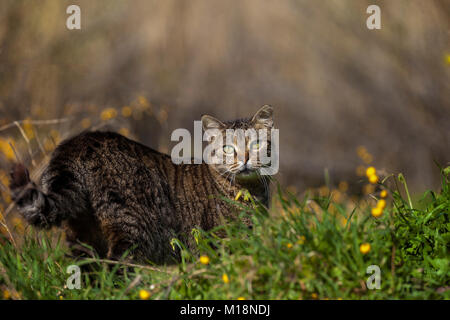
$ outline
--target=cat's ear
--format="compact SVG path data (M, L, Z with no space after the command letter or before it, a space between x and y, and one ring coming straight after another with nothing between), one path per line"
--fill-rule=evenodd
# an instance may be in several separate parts
M211 116L207 115L203 115L201 118L202 124L202 126L205 131L209 129L217 129L221 130L225 128L226 126L222 122L215 118Z
M257 111L251 120L256 129L264 129L262 128L271 129L273 126L273 107L269 105L264 105Z

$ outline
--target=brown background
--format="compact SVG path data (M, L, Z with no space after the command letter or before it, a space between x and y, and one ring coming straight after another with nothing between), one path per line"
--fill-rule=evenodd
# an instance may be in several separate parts
M49 130L59 130L65 137L81 130L80 120L89 118L92 126L101 125L100 113L106 108L117 108L119 115L108 124L115 129L126 127L134 137L155 148L168 151L171 131L180 127L193 128L193 121L208 113L224 120L251 115L262 104L272 104L276 109L276 122L281 138L281 169L279 177L283 184L302 187L323 185L324 168L328 168L333 182L357 180L354 168L363 163L356 153L356 148L362 145L373 155L373 165L389 172L404 172L413 189L420 190L438 185L438 171L432 160L444 164L450 160L450 122L449 67L445 56L450 53L449 39L450 9L448 1L416 0L376 1L312 1L171 1L31 1L1 0L0 8L0 126L26 117L34 120L71 117L71 123L36 126L38 134L46 136ZM82 29L71 31L66 28L66 9L71 3L81 6ZM375 3L381 7L382 29L371 31L366 28L366 7ZM145 113L126 119L119 116L124 105L134 106L151 104L152 113ZM21 139L15 127L0 132L0 136ZM33 154L37 157L38 146L32 142ZM20 154L27 153L18 142Z

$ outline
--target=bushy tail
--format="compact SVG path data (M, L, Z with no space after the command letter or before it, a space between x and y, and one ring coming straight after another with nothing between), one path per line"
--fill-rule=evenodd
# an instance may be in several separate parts
M30 178L29 172L23 164L18 163L13 166L10 176L11 177L10 188L12 194L12 198L15 202L18 210L27 221L28 223L41 228L49 228L53 225L59 225L62 219L58 213L56 201L42 192L40 189Z

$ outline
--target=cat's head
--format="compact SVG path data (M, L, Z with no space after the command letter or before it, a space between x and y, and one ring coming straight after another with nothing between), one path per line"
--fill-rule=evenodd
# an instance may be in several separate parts
M263 105L251 118L247 118L231 121L221 121L209 115L203 115L201 119L203 128L205 132L209 132L210 139L210 143L207 148L210 148L209 156L207 156L208 163L222 175L229 178L250 176L261 172L261 169L270 165L261 155L271 156L271 133L273 126L273 108L268 105ZM259 133L267 132L265 136ZM229 129L233 130L231 135Z

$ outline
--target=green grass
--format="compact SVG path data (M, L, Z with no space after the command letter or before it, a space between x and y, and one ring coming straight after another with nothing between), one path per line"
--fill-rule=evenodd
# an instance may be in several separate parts
M199 244L195 253L185 250L183 245L175 239L171 242L175 250L181 249L183 260L179 265L152 268L148 266L133 267L92 259L75 262L68 256L68 252L62 241L46 233L28 230L18 249L5 238L0 248L0 289L7 297L25 299L140 299L140 290L146 290L152 299L259 299L450 299L449 226L450 201L449 178L450 168L441 170L442 184L440 192L427 191L418 201L411 201L404 178L391 176L379 188L389 189L388 204L380 218L371 217L370 205L376 200L367 199L360 201L354 209L348 209L348 203L333 203L330 197L315 198L306 196L300 199L280 190L275 197L275 207L269 212L249 199L248 206L241 206L242 215L250 214L255 224L251 230L238 223L232 223L209 232L192 230ZM75 263L82 266L81 289L68 290L65 286L68 276L66 268ZM381 271L381 288L371 290L365 287L369 275L366 271L369 265L378 265ZM369 252L363 254L359 247L365 243L371 244ZM202 264L198 256L208 256L209 264ZM220 228L228 236L220 238L216 235ZM228 278L228 284L223 279L224 273ZM390 179L394 188L388 188Z

